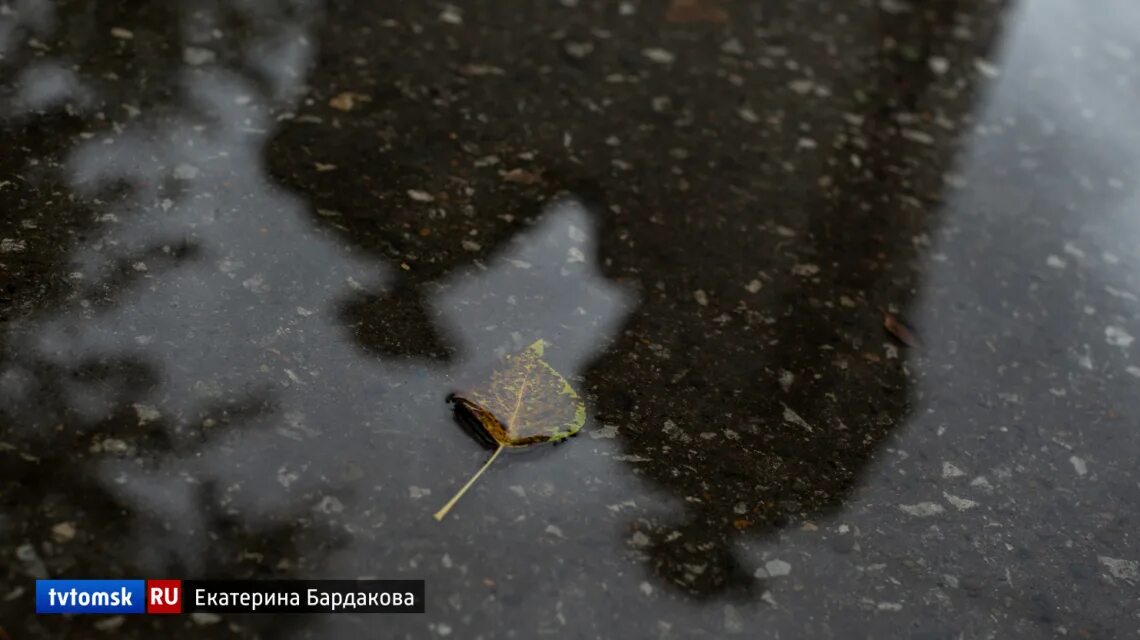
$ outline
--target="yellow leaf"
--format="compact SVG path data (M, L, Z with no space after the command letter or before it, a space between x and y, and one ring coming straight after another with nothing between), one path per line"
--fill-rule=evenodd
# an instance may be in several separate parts
M495 371L487 384L466 394L452 396L457 415L487 435L497 446L493 455L455 496L434 517L440 521L457 501L506 447L520 447L545 442L557 442L576 434L585 422L585 405L569 382L543 359L545 343L539 339L521 352L508 357L503 367Z

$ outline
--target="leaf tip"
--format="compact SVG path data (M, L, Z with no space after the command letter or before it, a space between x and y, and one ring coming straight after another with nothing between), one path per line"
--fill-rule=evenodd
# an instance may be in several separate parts
M532 352L537 356L544 356L545 341L540 338L533 342L527 349Z

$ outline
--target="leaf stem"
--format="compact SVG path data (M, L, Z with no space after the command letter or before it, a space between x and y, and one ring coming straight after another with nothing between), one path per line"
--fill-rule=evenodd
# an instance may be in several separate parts
M458 501L499 455L506 446L502 444L500 444L493 454L487 461L469 480L455 495L452 499L437 512L433 516L437 521L441 521Z

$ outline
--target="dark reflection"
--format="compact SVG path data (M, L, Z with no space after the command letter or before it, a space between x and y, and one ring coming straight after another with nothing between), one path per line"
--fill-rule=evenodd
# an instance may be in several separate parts
M793 158L797 174L788 177L805 191L800 209L773 229L771 217L760 224L771 236L722 261L705 254L703 268L737 269L734 285L746 288L750 268L762 289L733 310L721 331L710 330L708 324L681 327L679 355L699 351L698 359L674 358L675 367L662 367L661 386L641 387L636 400L644 427L628 437L628 449L635 454L663 458L670 462L649 471L656 481L688 499L686 521L654 523L652 560L663 575L696 595L708 596L749 586L754 567L744 567L733 552L735 538L808 523L843 505L874 455L909 414L913 392L906 348L883 331L884 312L905 316L923 283L918 259L938 221L944 177L952 171L960 137L978 97L973 79L942 77L930 61L940 59L959 70L990 53L1001 5L943 2L921 10L879 11L854 49L867 57L853 76L825 74L814 79L814 87L827 89L831 106L843 105L818 119L797 145L824 148L818 167ZM960 49L954 30L969 24L972 45L968 53ZM600 412L622 414L622 409L603 397ZM708 251L708 244L680 249L683 253ZM796 44L789 39L790 58L800 60ZM788 198L764 197L786 207ZM799 115L791 110L783 115L793 123ZM769 202L757 199L753 206L763 210ZM647 304L645 314L664 314ZM656 327L642 330L647 337L658 333Z
M731 25L730 33L765 32L744 54L731 47L711 56L725 39L718 28L661 25L685 60L661 77L655 62L639 52L655 42L608 9L588 8L554 29L525 26L488 5L464 6L464 28L440 27L434 6L378 9L357 4L333 6L324 27L321 63L315 73L313 113L332 120L332 129L310 120L284 128L271 151L275 173L341 216L323 219L361 247L413 266L399 275L407 292L487 250L534 210L531 203L567 187L591 198L604 212L603 253L607 275L638 283L646 293L620 341L587 375L601 422L615 425L636 472L683 500L685 516L630 525L650 538L649 561L668 582L700 597L753 589L755 568L736 556L733 540L810 520L843 503L872 456L908 412L910 389L906 350L882 330L884 310L904 317L922 282L916 259L937 219L944 176L951 171L959 137L977 98L978 62L990 54L1003 4L942 1L934 5L849 8L848 22L836 21L827 6L776 5L765 19ZM372 98L339 115L321 104L350 89ZM315 163L357 167L350 188L336 171L323 171ZM598 43L588 56L567 55L581 39ZM432 203L409 201L408 189L429 194ZM360 336L365 344L382 344L384 333ZM821 30L808 41L796 24ZM758 75L756 61L769 68L789 68ZM301 146L312 156L283 152ZM517 180L517 169L537 178Z

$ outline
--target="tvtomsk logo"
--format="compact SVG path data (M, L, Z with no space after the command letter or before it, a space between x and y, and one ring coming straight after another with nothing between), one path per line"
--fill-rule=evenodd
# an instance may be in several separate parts
M37 580L36 607L37 614L142 614L182 614L182 580Z
M37 580L36 589L36 610L38 614L119 614L144 613L146 608L144 597L145 580Z

